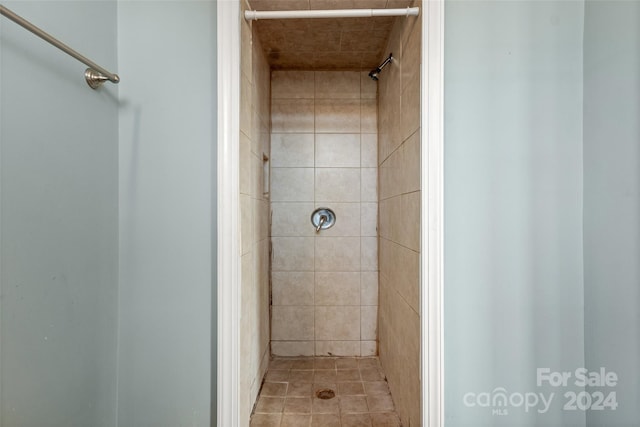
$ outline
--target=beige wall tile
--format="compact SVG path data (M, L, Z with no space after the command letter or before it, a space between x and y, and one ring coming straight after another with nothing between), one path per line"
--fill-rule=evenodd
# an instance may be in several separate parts
M374 99L362 99L361 102L361 133L377 133L377 101Z
M390 213L391 207L390 203L390 199L381 199L379 202L378 235L382 238L391 239L391 229L393 222L393 217Z
M314 235L321 237L353 237L360 236L361 222L360 203L341 203L320 201L315 203L315 208L326 207L332 209L336 215L336 221L334 226L328 229L320 231L317 235L313 229Z
M270 226L269 228L270 220L270 206L268 200L257 200L260 207L259 218L258 225L259 223L259 233L258 233L260 240L264 240L268 239L270 232Z
M384 161L380 168L380 197L382 199L413 191L420 190L420 139L419 132L416 131L397 149Z
M360 73L361 83L360 81L361 95L361 99L376 99L377 97L378 83L370 78L368 75L369 71L365 71Z
M315 306L326 305L360 305L360 272L315 272Z
M378 272L361 272L361 305L378 305Z
M270 158L271 146L270 119L268 117L265 121L260 120L259 133L259 151L254 154L259 155L265 154Z
M244 408L243 415L246 425L266 369L269 353L270 324L269 319L269 264L268 237L269 223L268 219L269 207L264 197L264 171L262 159L263 153L270 154L270 70L258 39L253 38L251 25L247 23L242 30L242 47L241 58L242 62L240 120L240 167L239 188L241 195L241 237L241 248L244 253L241 260L242 290L241 321L240 340L242 349L241 366L241 393L244 397L241 404Z
M380 201L379 235L394 242L399 243L401 238L401 230L404 226L404 214L402 211L401 195Z
M407 83L407 87L402 91L401 102L401 137L403 141L413 134L420 127L420 81L417 79Z
M264 121L261 119L257 119L257 124L256 128L257 136L256 135L257 142L257 146L252 145L252 150L254 150L254 154L260 157L264 154L269 155L271 146L270 141L271 137L270 132L270 119L268 118Z
M250 22L244 21L241 24L241 70L244 76L252 81L253 74L252 69L252 54L253 52L251 44L252 44L252 26Z
M361 201L365 202L375 202L378 200L377 187L377 176L378 172L377 168L361 168Z
M421 24L419 19L412 18L407 20L403 29L403 45L402 56L403 58L401 71L402 77L402 112L401 116L402 128L402 137L404 141L420 127L420 86Z
M397 167L401 171L400 176L400 192L405 193L420 190L420 152L420 134L418 130L414 133L402 144L402 167Z
M359 72L349 71L315 71L315 99L323 99L360 98L360 77Z
M264 186L264 182L263 163L262 158L252 153L251 158L252 165L251 168L252 177L251 188L251 196L254 198L263 198Z
M405 422L409 422L410 417L416 417L419 412L419 402L415 398L415 393L419 393L420 384L419 379L406 374L419 368L420 359L419 355L420 331L420 323L418 314L409 307L401 296L383 284L383 293L387 295L383 300L388 302L389 308L381 311L386 311L385 322L381 321L381 327L384 323L387 332L380 332L380 359L387 375L388 383L396 405L396 410ZM382 336L387 336L383 341ZM401 352L396 350L402 348Z
M378 136L379 140L378 147L378 162L379 164L385 160L391 153L393 151L391 147L397 145L393 140L395 134L397 134L399 140L399 134L400 120L398 115L397 124L394 117L389 117L389 111L385 109L385 113L381 112L378 119L379 123L379 129ZM397 99L398 103L397 112L400 108L400 94L397 94Z
M311 306L273 306L272 311L272 340L314 340L314 308Z
M360 306L317 306L315 309L315 317L317 320L315 323L315 336L316 340L323 341L351 340L360 341Z
M395 168L394 155L392 155L387 157L380 165L378 169L379 177L379 200L382 201L389 197L395 187L397 188L398 177L399 173Z
M271 201L280 201L301 202L314 200L314 168L271 168Z
M273 71L271 78L271 86L272 96L274 99L285 98L314 98L314 71Z
M377 237L361 237L361 267L362 271L378 271L378 256Z
M377 341L373 340L375 341L362 341L360 342L361 346L361 356L365 357L368 356L376 356L377 354Z
M315 129L316 133L360 133L360 99L352 100L348 99L338 100L328 100L324 99L315 101Z
M314 237L272 237L273 253L273 262L272 267L273 271L313 271L314 267Z
M271 167L314 167L314 135L311 133L287 133L283 134L274 132L271 136Z
M252 61L254 70L253 83L256 87L259 94L258 99L254 100L260 118L268 124L270 120L271 90L271 71L260 40L255 34L255 26L253 29L254 35L252 43L254 45ZM269 126L266 127L268 132Z
M272 289L273 305L294 305L301 306L314 304L314 272L273 272L272 274Z
M254 318L249 314L257 301L255 289L255 276L253 268L253 253L246 253L241 258L241 289L246 298L241 302L241 309L248 314L242 317L240 322L241 334L241 338L240 343L242 347L250 349L251 347L250 333Z
M379 279L379 294L380 294L378 310L378 337L380 360L382 366L385 367L385 362L382 355L384 352L386 355L389 345L390 347L390 338L392 331L390 328L389 321L391 306L391 302L388 294L391 291L389 281L384 275L380 274Z
M316 341L316 356L360 356L360 340L355 341Z
M411 17L406 23L403 29L403 58L401 72L402 75L403 89L406 88L406 82L412 81L420 79L421 49L421 20Z
M314 209L313 203L309 202L304 203L292 202L271 202L272 216L272 220L271 235L275 237L300 236L315 236L315 230L310 220L310 216Z
M289 132L298 133L314 133L314 101L307 99L273 99L271 107L272 132L279 133L285 133Z
M251 128L252 150L255 154L260 153L260 140L258 136L262 127L258 109L260 108L256 105L257 99L259 96L258 90L255 84L251 84L251 89L252 93L251 94L252 103L251 110Z
M315 166L321 168L352 167L360 167L361 145L359 132L352 134L320 134L316 135L315 153Z
M368 203L363 202L360 209L361 215L361 228L360 235L363 236L373 237L377 236L377 232L378 204L376 203L366 202Z
M272 177L271 181L272 231L274 251L273 296L274 307L284 304L293 307L312 307L325 310L323 320L314 313L314 337L308 339L284 337L272 342L273 354L307 354L312 343L312 352L319 355L375 355L377 351L376 314L378 301L377 244L377 168L378 164L377 105L378 84L370 80L365 72L312 72L307 74L274 72L272 83L272 140L259 144L271 146ZM311 214L310 201L315 201L313 207L327 207L336 211L337 221L334 227L316 234L308 220ZM313 170L313 187L309 191L306 170ZM313 111L312 131L302 130L309 124L308 111ZM397 93L399 111L400 97L398 88L387 88L387 94ZM308 280L313 277L313 296L308 293ZM399 82L399 70L389 75ZM293 98L307 96L312 87L314 98ZM361 313L361 304L370 306ZM312 73L314 77L312 86L309 77ZM398 114L396 127L401 126ZM302 140L304 145L294 145Z
M313 356L315 353L315 341L271 341L271 350L274 356Z
M401 224L400 230L400 234L398 242L407 247L417 252L420 250L420 221L421 199L421 192L419 191L405 194L401 195L401 209L403 220L398 222Z
M361 168L315 168L315 199L330 202L360 202L360 182Z
M379 87L379 127L378 125L380 142L379 149L379 162L383 162L392 151L402 142L400 128L401 94L401 76L398 67L402 60L401 55L400 42L401 30L395 26L390 35L390 40L386 50L393 52L398 61L395 61L384 70L384 78L380 79L378 83Z
M252 199L246 195L240 195L240 204L241 222L240 226L241 244L241 253L246 254L251 250L253 242L253 232L254 228L252 222Z
M251 209L252 213L253 239L252 244L255 244L268 237L268 218L264 218L269 216L267 208L267 204L263 200L255 199L251 199L251 203L252 205Z
M251 94L252 92L252 87L251 83L246 76L242 75L240 82L240 131L243 132L251 139L253 138L253 119L251 106L252 106Z
M239 147L240 151L239 184L240 193L242 194L251 195L252 166L251 147L251 142L245 134L241 132L240 134Z
M378 142L377 138L377 134L361 134L361 167L378 167L377 158Z
M360 271L360 238L356 237L315 237L315 271L341 271L345 272L350 271Z
M361 340L375 340L377 337L377 306L361 306Z
M252 104L250 112L251 118L251 122L249 123L250 129L249 133L247 134L251 140L251 150L254 155L257 155L261 153L261 141L259 137L261 124L258 115L257 109ZM254 103L253 96L255 96L255 86L251 85L251 91L253 92L250 97Z
M253 246L252 250L260 250L254 246L263 239L262 232L262 220L261 215L263 215L262 205L262 201L257 199L251 198L251 212L252 216L251 220L252 232L252 238L253 238L251 243Z
M420 251L420 191L407 193L384 200L380 203L380 236L416 251Z
M419 253L383 238L380 238L380 280L382 283L382 276L388 278L395 288L415 311L419 312ZM382 295L380 299L382 302Z

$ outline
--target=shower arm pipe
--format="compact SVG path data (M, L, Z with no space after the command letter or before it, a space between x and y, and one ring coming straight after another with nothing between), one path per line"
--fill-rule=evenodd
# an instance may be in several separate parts
M419 16L420 7L408 7L397 9L346 9L324 10L298 10L276 11L262 11L246 10L244 14L246 20L275 19L293 19L316 18L354 18L377 17L400 16Z
M89 67L85 72L85 78L90 86L95 89L107 80L117 85L120 80L118 75L110 72L104 68L92 61L57 39L4 6L0 4L0 15L2 15L69 55Z

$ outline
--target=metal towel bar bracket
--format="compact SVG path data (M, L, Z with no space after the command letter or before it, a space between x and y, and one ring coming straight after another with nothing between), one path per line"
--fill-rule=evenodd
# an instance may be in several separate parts
M4 6L0 5L0 15L4 16L37 36L61 50L89 67L85 72L85 79L88 85L93 89L99 88L106 80L116 84L121 80L118 75L110 72L87 58L65 44L18 15Z

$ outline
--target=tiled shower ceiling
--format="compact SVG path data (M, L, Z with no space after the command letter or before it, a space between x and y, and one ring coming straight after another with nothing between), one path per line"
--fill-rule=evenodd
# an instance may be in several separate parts
M374 17L368 18L303 19L263 20L254 21L254 26L272 69L321 70L365 70L375 68L389 53L384 51L394 19L393 17ZM248 0L252 10L296 10L339 9L385 8L405 8L411 6L412 0Z

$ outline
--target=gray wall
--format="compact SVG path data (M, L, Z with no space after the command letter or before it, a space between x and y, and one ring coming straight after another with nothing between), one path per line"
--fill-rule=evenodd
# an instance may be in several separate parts
M116 421L116 370L118 181L117 86L107 85L99 91L90 90L83 79L84 66L6 19L1 17L0 32L0 160L0 293L0 424L5 427L22 426L114 426ZM4 4L110 69L116 69L116 1L32 2L21 1Z
M587 417L587 426L636 426L640 417L640 310L640 266L640 125L638 121L640 114L640 1L587 1L585 12L584 103L585 249L585 349L587 368L592 369L604 367L617 373L620 378L617 388L594 389L590 391L616 391L619 405L616 411L590 411Z
M0 19L0 51L0 186L0 424L4 426L206 426L215 421L215 274L215 64L216 48L215 1L176 2L54 1L46 2L9 2L4 4L123 77L121 86L106 85L98 91L90 91L81 76L85 67L4 18Z
M212 249L213 154L215 137L213 122L216 112L215 108L213 67L216 53L214 1L151 2L121 1L118 6L118 56L122 78L120 89L120 253L118 425L142 427L204 426L210 423L211 373L212 280L214 264Z
M557 370L574 370L583 365L582 156L582 53L583 3L562 1L477 2L453 1L446 2L445 43L445 256L445 397L447 426L584 426L584 413L563 411L559 395L547 414L510 407L507 415L493 416L491 408L465 407L463 397L466 392L491 392L497 387L504 387L508 392L553 392L536 386L536 367L547 367Z

